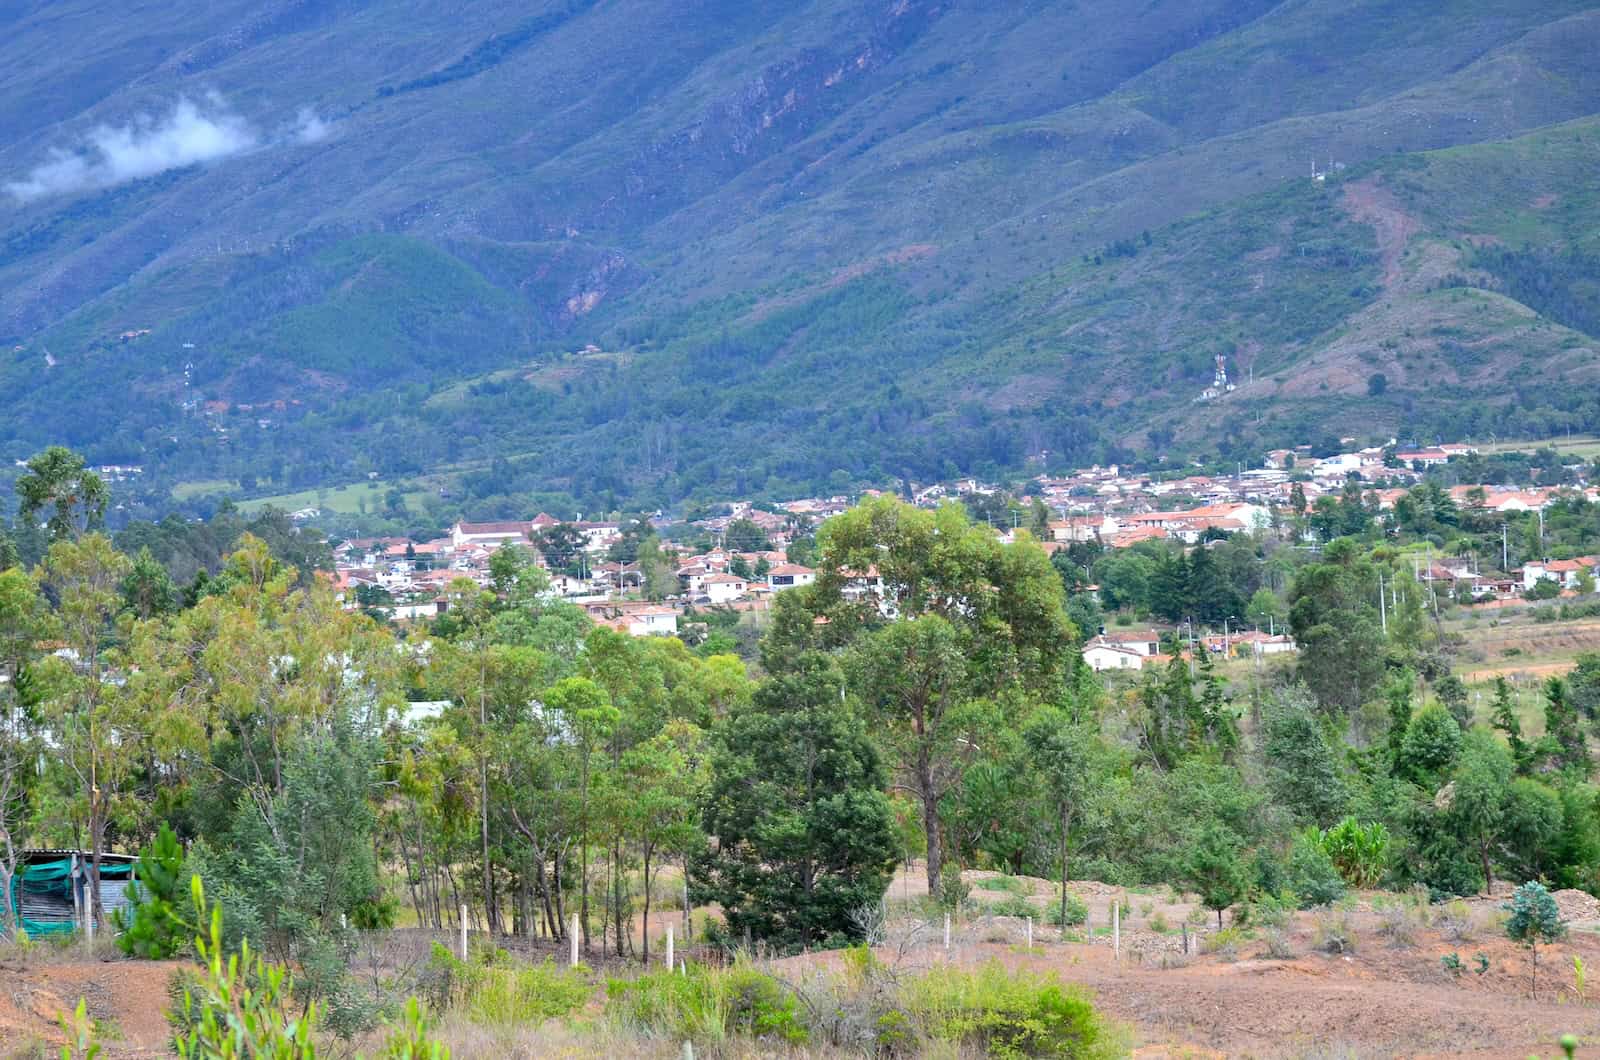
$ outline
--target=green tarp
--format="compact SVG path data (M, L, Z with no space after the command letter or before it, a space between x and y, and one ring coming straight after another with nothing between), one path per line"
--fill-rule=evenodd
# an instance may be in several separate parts
M72 879L73 861L69 858L50 861L36 862L19 866L9 899L12 910L22 928L31 936L72 933L76 928L76 910L81 906L81 893L75 898L74 890L83 886L83 881ZM118 882L118 891L133 875L133 863L102 863L100 874L103 883Z

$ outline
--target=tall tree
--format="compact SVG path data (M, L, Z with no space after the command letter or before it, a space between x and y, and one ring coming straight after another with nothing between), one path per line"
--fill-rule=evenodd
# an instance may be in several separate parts
M1384 670L1383 640L1376 603L1377 581L1370 564L1363 559L1351 541L1335 541L1324 550L1323 562L1304 567L1296 578L1291 592L1290 625L1299 649L1298 670L1301 678L1326 711L1349 714L1367 700L1381 681Z
M730 930L787 945L805 945L835 934L848 936L860 933L852 913L881 900L897 857L897 843L889 803L883 791L887 777L877 752L849 703L840 698L845 679L834 662L822 654L809 653L760 687L750 705L736 708L718 734L711 784L702 822L713 843L692 861L694 901L717 901L724 909Z
M580 924L585 950L591 947L590 934L588 856L591 822L591 794L596 754L606 746L621 720L620 711L610 703L604 689L585 677L570 677L545 692L542 698L546 708L556 714L577 751L579 781L578 844L580 860Z
M1505 814L1507 792L1515 772L1515 765L1511 752L1489 732L1475 728L1466 734L1453 777L1450 811L1460 823L1463 832L1471 838L1477 854L1487 891L1493 892L1493 873L1491 857Z
M64 447L52 446L27 461L27 470L16 480L15 489L20 497L18 520L32 522L42 510L50 512L45 525L54 540L74 539L84 532L100 527L109 499L109 489L98 475L86 468L83 457Z
M132 749L148 738L131 695L108 678L118 652L112 647L113 619L120 608L120 586L129 564L105 536L94 532L78 540L63 538L51 546L42 568L44 583L57 600L58 627L71 655L70 661L55 659L49 670L46 698L60 762L68 769L68 800L90 843L91 880L96 918L101 917L100 870L110 819L129 795L125 785L137 764Z
M1056 828L1061 882L1059 899L1061 924L1067 925L1067 883L1070 878L1070 861L1073 828L1102 775L1103 752L1091 723L1076 719L1066 712L1052 707L1038 712L1025 730L1024 739L1031 762L1041 777Z
M973 525L960 505L948 504L931 513L886 496L876 498L825 523L818 532L819 576L814 585L782 594L762 650L765 668L776 673L813 648L837 649L861 642L853 651L849 674L864 703L889 723L900 775L923 803L928 833L929 886L937 886L943 853L939 830L939 798L947 789L966 745L959 743L964 706L982 700L1000 703L1054 700L1080 664L1075 627L1066 618L1061 583L1043 550L1026 535L1013 545L1003 545L989 528Z
M48 610L31 576L17 567L0 570L0 938L13 938L15 931L12 904L5 896L10 896L28 814L30 766L36 760L35 737L32 715L23 702L23 686L30 683L25 670L37 656L37 645L47 628Z
M931 894L944 864L940 804L960 774L963 751L962 698L967 688L967 659L955 629L938 614L895 622L865 637L850 661L856 684L868 706L884 723L878 730L903 767L911 791L921 803L927 843L927 874Z

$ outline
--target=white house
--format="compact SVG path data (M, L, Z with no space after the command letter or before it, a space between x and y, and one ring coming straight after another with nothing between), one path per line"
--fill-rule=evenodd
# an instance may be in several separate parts
M1147 655L1127 647L1111 643L1102 637L1095 637L1086 643L1082 653L1086 664L1094 671L1119 670L1127 670L1138 671L1148 664L1153 664L1160 656Z
M1121 649L1134 651L1142 656L1151 657L1159 653L1159 634L1152 630L1142 631L1114 631L1102 634L1094 639Z
M814 570L797 564L783 563L770 569L767 576L767 585L770 590L776 591L813 584L816 576Z
M498 547L507 543L520 543L526 541L530 524L524 522L507 521L478 523L458 522L450 530L452 548L459 550L465 546L474 544L492 547Z
M743 597L749 589L747 579L735 575L722 573L709 575L701 579L701 588L712 604L727 603Z
M583 534L585 541L583 551L591 553L603 551L622 536L620 524L613 522L578 522L572 525Z
M1586 556L1570 560L1542 561L1529 561L1522 570L1523 590L1531 590L1540 580L1553 580L1566 589L1577 588L1582 573L1586 571L1593 575L1600 557Z
M675 636L678 630L678 614L673 608L664 606L651 606L627 611L617 620L616 625L625 629L631 636L647 636L654 635Z

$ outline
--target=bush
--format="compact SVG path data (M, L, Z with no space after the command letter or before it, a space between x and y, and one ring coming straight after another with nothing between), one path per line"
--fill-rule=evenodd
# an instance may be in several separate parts
M1282 960L1293 959L1296 955L1287 932L1277 927L1272 927L1265 930L1262 937L1266 947L1267 955L1273 958Z
M1244 927L1237 925L1231 925L1204 937L1202 941L1202 947L1205 953L1216 955L1228 960L1236 959L1240 945L1245 941L1247 936Z
M685 976L664 970L647 973L632 979L612 979L607 982L606 1016L626 1027L645 1033L700 1042L716 1041L737 1035L799 1044L810 1036L792 992L779 980L741 963L729 969L695 969Z
M1022 918L1029 917L1039 918L1041 910L1025 898L1019 895L1010 895L986 906L985 911L990 915Z
M430 993L437 1006L460 1010L471 1023L502 1027L527 1022L538 1022L566 1015L587 1002L592 990L585 974L580 970L560 970L551 958L538 965L517 963L502 949L479 950L469 961L462 961L442 946L435 943L425 979L434 986Z
M1315 941L1317 948L1330 953L1342 954L1353 951L1355 947L1355 932L1347 913L1337 909L1330 909L1316 918Z
M1471 908L1464 902L1458 899L1447 903L1437 914L1436 925L1444 938L1458 942L1471 941L1476 934Z
M1057 927L1077 926L1086 922L1088 913L1086 904L1075 895L1068 893L1066 903L1066 918L1064 924L1062 920L1062 907L1058 896L1051 901L1045 912L1045 922Z
M1345 896L1346 886L1335 865L1318 841L1320 834L1313 828L1297 837L1292 847L1286 880L1288 887L1299 899L1300 908L1306 909L1330 904Z
M1026 894L1031 892L1025 881L1009 876L996 876L977 880L977 886L981 889L988 891L997 891L1015 894Z
M1095 1057L1119 1055L1121 1044L1080 990L1065 987L1052 978L1021 973L1012 974L992 962L973 972L944 966L906 984L904 1009L928 1037L988 1056L1001 1057Z
M962 877L960 867L953 862L947 862L940 871L938 901L943 908L954 911L959 909L967 903L970 897L971 889Z
M1410 911L1401 901L1385 903L1377 909L1379 934L1388 939L1391 945L1398 947L1409 947L1414 941L1413 924Z

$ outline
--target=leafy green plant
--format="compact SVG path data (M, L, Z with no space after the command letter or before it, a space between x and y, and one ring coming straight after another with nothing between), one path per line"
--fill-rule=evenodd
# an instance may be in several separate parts
M1555 900L1541 883L1530 881L1516 888L1510 903L1502 907L1510 912L1505 931L1511 939L1529 947L1532 955L1531 986L1533 997L1537 998L1537 980L1538 946L1540 942L1553 942L1565 936L1567 929Z
M316 1004L308 1004L298 1017L293 1014L290 1002L291 981L287 969L252 956L248 941L243 942L237 955L224 955L221 907L207 907L200 877L192 880L193 901L198 921L209 924L208 937L197 937L194 944L205 971L199 982L184 992L183 1014L191 1030L174 1038L173 1047L182 1060L233 1060L249 1056L265 1056L280 1060L314 1060L316 1048L311 1033Z
M1045 918L1049 924L1059 927L1065 927L1083 924L1087 920L1088 912L1086 903L1077 896L1069 893L1065 899L1066 919L1063 925L1061 903L1053 901L1045 911Z
M959 866L953 862L949 862L942 868L939 879L938 900L941 907L952 911L959 910L970 900L971 887L963 878Z
M186 947L192 928L175 912L183 890L184 854L175 834L164 821L157 834L141 852L135 869L136 881L127 888L128 907L112 911L112 919L120 932L116 942L124 954L154 960L168 959Z
M950 967L937 968L906 985L904 1008L929 1037L993 1057L1095 1057L1116 1055L1121 1044L1111 1028L1102 1021L1084 994L1049 977L1009 972L993 961L974 971Z
M1368 888L1375 886L1382 877L1386 868L1390 841L1389 833L1381 822L1372 822L1363 826L1353 817L1346 817L1333 827L1322 831L1308 831L1307 838L1311 840L1313 832L1316 846L1328 857L1345 883L1351 887Z
M985 911L994 916L1004 916L1021 918L1030 917L1038 917L1042 910L1019 895L1010 895L997 901L986 905Z
M176 1028L172 1045L181 1060L244 1060L258 1057L273 1060L315 1060L318 1042L312 1033L319 1009L313 1001L298 1005L292 999L292 983L288 969L253 955L246 940L236 954L225 951L221 906L207 904L201 878L191 878L191 893L197 922L208 925L206 934L193 940L202 968L177 980L182 989L181 1011L168 1014ZM420 1006L411 998L401 1024L393 1030L380 1055L386 1060L449 1060L449 1050L429 1038Z
M57 1018L66 1041L61 1050L61 1060L96 1060L103 1049L96 1039L97 1033L94 1021L88 1016L86 999L80 998L71 1016L63 1013Z
M741 963L727 969L697 968L684 975L662 970L627 979L610 979L607 984L606 1014L610 1019L634 1030L704 1043L740 1036L794 1043L804 1042L809 1034L793 994L780 980Z
M488 1026L507 1026L524 1022L539 1022L568 1014L586 1001L592 992L586 969L560 969L551 958L537 965L516 961L505 950L491 947L479 948L465 962L437 943L432 950L425 979L429 982L432 1002L441 1008L459 1010L472 1023Z

